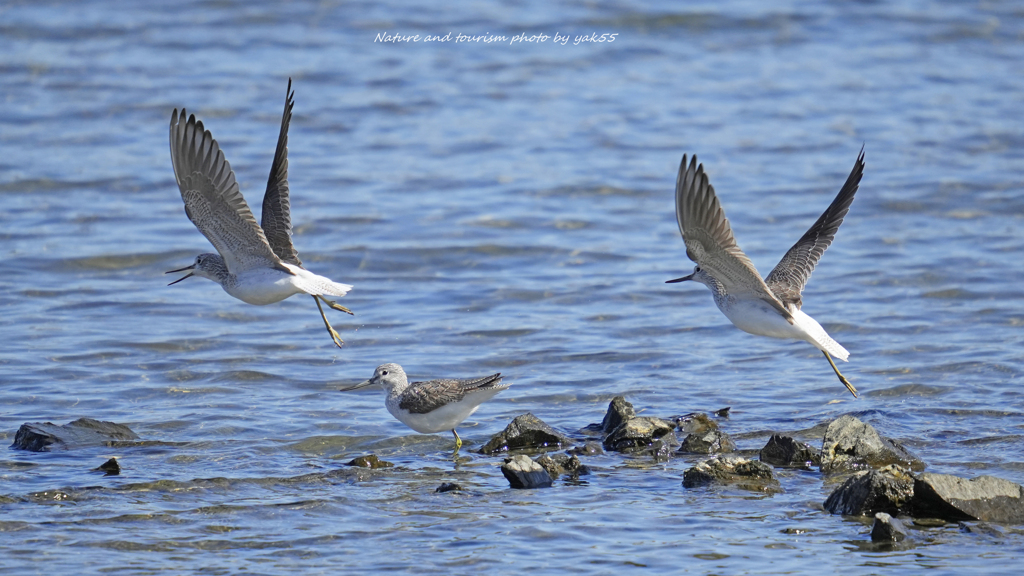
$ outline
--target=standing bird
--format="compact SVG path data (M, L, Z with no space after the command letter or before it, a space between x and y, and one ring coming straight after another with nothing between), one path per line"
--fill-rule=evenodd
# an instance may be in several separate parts
M324 296L344 296L352 287L312 273L303 268L291 240L292 231L288 183L287 134L294 104L294 94L289 80L279 137L262 206L262 222L259 226L240 192L234 173L217 142L194 115L186 116L186 110L173 110L170 123L170 149L172 164L187 216L197 228L214 246L219 254L205 253L197 256L193 265L166 273L190 272L169 286L192 276L204 277L218 283L228 294L249 304L264 305L280 301L296 294L307 293L314 298L329 334L336 345L342 347L343 341L327 320L320 303L349 314L354 313Z
M406 375L400 364L388 363L377 367L372 378L355 385L339 390L350 391L373 385L382 385L386 395L385 405L388 411L398 420L417 432L427 434L451 430L456 440L456 453L462 447L462 441L454 428L478 409L481 404L510 386L500 384L502 378L500 373L479 378L463 379L443 379L409 383Z
M839 379L856 398L857 392L853 385L840 373L831 356L847 361L849 352L829 336L819 323L801 310L801 293L820 257L830 244L849 209L859 186L864 166L863 147L849 176L832 203L804 235L792 246L772 272L763 280L750 260L737 245L729 223L703 169L694 155L688 166L686 154L682 159L676 183L676 216L686 247L687 256L697 264L692 274L666 282L673 283L691 280L704 284L712 291L716 305L735 326L751 334L780 338L805 340L823 352Z

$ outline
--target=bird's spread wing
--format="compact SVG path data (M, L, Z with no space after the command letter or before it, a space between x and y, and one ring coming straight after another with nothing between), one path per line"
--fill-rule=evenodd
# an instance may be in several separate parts
M836 197L825 211L810 228L788 251L766 279L766 283L773 293L784 303L801 307L801 293L821 256L831 243L845 216L848 212L859 186L864 166L864 152L863 147L850 174Z
M488 389L503 389L508 387L499 385L502 378L499 373L481 378L465 379L446 379L412 383L404 392L399 408L418 414L426 414L444 406L461 400L473 392Z
M205 237L211 242L223 258L230 272L236 274L255 267L280 265L280 261L273 252L240 192L233 171L210 132L192 115L186 120L186 111L182 109L180 115L175 109L170 120L170 149L173 168L188 217Z
M698 164L695 155L688 166L685 154L679 169L676 187L676 211L678 224L686 246L687 256L722 284L727 293L735 295L751 295L767 302L788 319L791 315L777 298L770 291L752 263L737 245L729 223L702 166Z
M291 78L289 80L285 104L277 146L262 206L261 226L274 253L283 261L301 267L301 262L291 240L292 228L291 222L288 177L288 132L294 104L294 93L291 88Z

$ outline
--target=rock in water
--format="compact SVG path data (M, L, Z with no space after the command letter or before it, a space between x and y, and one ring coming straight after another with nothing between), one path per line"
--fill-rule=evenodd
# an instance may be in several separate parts
M871 531L871 540L877 542L896 542L904 540L907 535L907 530L904 524L898 519L884 512L875 513L875 519Z
M463 489L460 484L454 483L443 483L434 491L437 493L442 493L454 491L462 491Z
M909 471L896 465L891 465L879 470L863 471L849 478L829 495L824 504L824 508L832 514L853 515L871 515L881 511L894 515L908 510L914 495L915 481Z
M565 445L570 445L572 441L530 413L526 413L517 417L507 426L505 430L491 438L479 451L483 454L492 455L497 453L523 449L528 450L557 449Z
M116 441L126 441L139 440L138 436L126 426L110 422L99 421L88 418L80 418L61 427L49 422L24 423L18 430L11 448L38 452L51 450L55 448L66 449L95 445L103 445Z
M781 488L771 467L761 462L732 456L720 456L701 462L683 472L683 486L687 488L693 488L715 484L731 484L743 489L766 492L778 492Z
M637 416L632 404L625 400L624 396L616 396L610 403L601 425L601 431L607 434L610 433L623 423Z
M760 450L759 460L775 466L784 467L795 467L808 468L813 465L821 465L820 453L808 444L798 442L791 437L773 434L765 446Z
M553 479L558 477L563 474L569 474L572 478L577 478L581 475L591 474L587 466L583 465L576 455L560 454L543 455L534 460L544 468Z
M100 471L104 472L106 476L119 475L121 470L119 464L115 458L110 458L105 462L98 467L93 470Z
M845 415L830 423L825 433L821 453L821 472L828 474L856 471L867 468L880 468L893 463L915 470L923 470L923 463L914 455L897 442L879 435L872 426L850 415Z
M727 434L719 430L712 430L702 434L689 434L685 437L679 450L680 453L688 453L707 454L731 452L736 450L736 445Z
M575 455L592 456L604 454L604 452L600 443L592 441L587 441L582 445L578 445L567 451L571 455Z
M913 508L915 515L935 517L950 520L977 520L1005 524L1024 524L1024 488L1020 485L1010 481L990 476L980 476L970 480L945 474L923 473L917 476L914 488L914 497Z
M389 462L381 460L374 454L370 454L368 455L360 456L346 463L347 466L361 467L374 469L393 467L393 464Z
M549 487L553 484L552 478L542 466L525 455L519 455L506 459L501 468L501 472L509 482L511 487L517 489L525 489Z
M674 432L674 426L658 418L642 417L635 417L621 424L610 434L604 439L603 446L605 450L616 451L635 451L651 447L655 441Z
M702 435L708 432L718 430L718 424L709 418L706 414L700 413L695 413L675 418L676 424L682 433Z

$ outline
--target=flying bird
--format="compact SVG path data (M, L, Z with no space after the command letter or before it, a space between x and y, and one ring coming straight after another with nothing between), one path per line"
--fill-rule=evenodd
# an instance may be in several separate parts
M687 164L687 155L683 156L676 183L676 216L689 259L696 263L693 274L666 282L673 283L691 280L702 283L710 289L717 306L735 326L751 334L806 341L822 351L838 378L856 398L857 390L838 370L832 356L847 362L850 353L827 334L820 324L802 311L802 292L820 257L829 246L848 211L858 189L864 167L863 147L850 174L836 197L825 211L803 236L791 247L768 276L763 280L750 260L737 245L731 227L703 168L695 156Z
M287 135L294 104L294 93L289 79L279 137L262 206L262 221L258 225L240 191L234 173L215 139L193 115L187 115L185 109L172 111L170 125L170 149L172 164L187 216L219 252L199 254L191 266L167 272L172 273L189 271L187 275L169 284L173 285L192 276L207 278L221 285L228 294L249 304L265 305L280 301L296 294L310 294L316 303L327 330L336 346L342 347L343 341L327 319L320 301L334 309L353 315L350 310L325 296L343 297L352 287L309 272L302 265L291 239L292 229L289 200Z

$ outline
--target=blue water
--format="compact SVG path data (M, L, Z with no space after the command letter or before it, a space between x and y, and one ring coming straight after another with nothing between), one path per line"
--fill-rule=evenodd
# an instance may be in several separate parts
M498 469L502 459L470 452L527 410L569 434L601 418L610 398L623 393L644 414L664 416L733 407L722 427L750 454L778 430L819 445L823 423L851 411L913 449L933 471L971 477L985 473L1023 483L1024 192L1024 14L1013 3L671 3L399 3L178 2L160 8L141 2L32 2L0 6L0 441L10 443L21 423L89 417L128 424L146 443L39 454L9 450L0 457L0 565L7 573L364 573L395 569L418 573L534 572L867 573L934 567L941 573L1000 573L1024 554L1023 531L964 532L956 525L913 528L911 542L892 549L872 546L865 523L828 515L820 505L835 485L814 472L780 471L781 495L681 488L682 472L700 457L681 456L662 463L610 454L583 459L595 471L580 484L535 491L511 491ZM167 288L166 270L183 267L211 247L186 218L171 170L166 132L172 108L198 114L220 142L257 217L289 76L297 92L289 143L294 241L308 269L356 287L343 301L357 316L328 311L347 345L334 348L309 297L250 307L199 278ZM841 368L863 394L850 398L818 351L803 343L756 338L731 327L702 286L663 284L692 270L675 222L672 191L681 154L698 154L722 200L741 246L765 274L832 200L864 144L867 166L857 201L804 293L804 306L852 355ZM336 388L368 378L383 362L398 362L416 379L502 373L512 385L459 428L467 446L454 464L450 435L417 435L389 416L377 390L342 395ZM382 34L568 35L568 43L375 43ZM357 472L342 463L372 451L397 467ZM123 474L107 478L89 469L118 456ZM594 32L618 35L609 43L574 42ZM466 491L436 495L436 486L453 480Z

